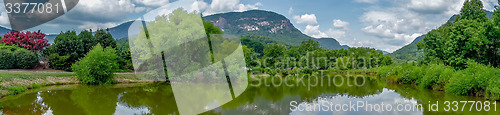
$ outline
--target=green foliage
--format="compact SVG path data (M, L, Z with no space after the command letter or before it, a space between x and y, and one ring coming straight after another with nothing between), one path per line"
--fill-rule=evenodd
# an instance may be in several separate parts
M117 61L118 57L116 54L116 50L110 47L104 49L100 44L99 44L92 48L92 49L86 56L72 66L73 71L74 71L77 76L77 79L82 83L87 84L98 85L107 84L111 84L113 81L114 72L118 69L118 65Z
M267 68L269 69L266 69L266 73L273 77L278 74L277 73L275 70L271 69Z
M468 61L467 64L468 68L463 70L464 71L460 71L462 75L457 75L451 79L450 78L450 82L446 87L446 91L450 93L464 95L483 95L491 92L486 92L489 91L493 91L492 95L493 94L497 93L494 87L499 85L494 82L490 82L496 79L497 81L500 76L500 70L496 68L494 68L490 66L486 66L472 61ZM487 90L491 88L492 90Z
M78 39L82 40L84 48L84 52L89 52L93 46L95 46L98 42L92 33L92 32L85 30L84 30L78 35Z
M419 85L420 87L437 90L444 90L449 93L460 95L469 95L484 96L489 99L498 100L500 82L499 84L500 74L500 69L489 66L486 66L471 60L467 62L467 68L463 70L456 70L450 66L442 64L417 65L413 63L405 63L400 65L396 65L384 66L376 69L378 75L386 79L387 81L405 84L410 84Z
M27 90L28 89L24 86L18 86L16 87L11 87L7 89L9 92L8 96L9 95L15 95L23 92Z
M483 4L481 0L466 0L463 5L462 9L460 11L460 15L457 17L456 18L457 21L464 19L467 20L476 20L484 22L488 20L487 16L486 18L486 13L483 9Z
M6 50L1 50L0 48L0 69L9 69L13 68L15 60L15 58L13 54L12 55L12 51Z
M302 41L300 45L299 46L299 50L301 54L307 54L305 53L309 52L313 51L318 50L320 49L319 42L315 41L311 40L313 39L309 39L305 41Z
M95 36L95 41L96 39L97 43L100 43L103 47L107 47L116 48L117 46L117 44L114 38L113 38L111 34L112 33L106 32L102 29L98 29L100 30L97 30L94 36ZM88 44L91 45L93 44Z
M444 86L447 84L450 79L451 78L455 76L455 70L452 68L448 66L446 66L442 64L430 64L432 65L425 66L425 69L422 67L416 69L419 69L414 71L423 71L421 74L419 73L422 77L422 79L420 81L420 86L426 88L442 90L444 90Z
M4 45L0 46L0 69L30 69L35 67L38 63L38 56L33 52L26 49L15 46L2 46Z
M445 62L457 69L465 69L466 65L468 59L471 59L477 62L484 63L487 49L486 45L490 42L485 35L486 31L485 26L481 23L477 21L473 20L461 19L463 20L456 21L454 25L451 29L450 36L446 42L446 46L444 51L445 55Z
M118 54L120 58L119 60L120 68L120 69L128 69L128 72L129 71L134 69L131 57L130 47L129 43L128 38L123 38L125 39L121 39L117 40L117 44Z
M264 49L264 45L273 43L277 43L276 42L271 40L271 38L261 36L251 35L243 35L245 36L241 36L241 44L244 45L248 46L248 48L250 48L254 49L255 52L259 54L262 54Z
M15 68L24 69L29 69L33 68L39 63L38 58L38 57L34 52L24 49L21 49L14 51L13 54L15 58L15 63L14 61L15 67Z
M83 57L86 52L85 51L85 45L82 41L82 40L78 38L75 31L67 31L67 32L59 34L55 39L53 44L46 50L45 50L44 54L49 55L48 57L50 61L49 63L51 68L60 70L71 71L71 65L75 63L79 58Z
M500 64L498 60L499 55L498 51L500 42L497 29L499 23L495 22L495 16L500 16L497 9L493 14L493 20L489 20L486 16L486 13L483 9L483 3L479 0L466 0L459 16L457 16L455 22L449 22L437 29L431 31L427 34L421 47L424 48L425 56L425 62L443 62L447 65L459 70L467 68L467 61L470 60L487 65L492 65L496 67Z
M304 68L300 70L300 74L304 74L311 75L312 74L314 70L309 68Z
M285 45L279 44L269 44L265 47L264 52L264 57L263 57L265 61L266 67L270 67L272 68L281 66L283 65L277 64L280 60L284 58L287 47Z

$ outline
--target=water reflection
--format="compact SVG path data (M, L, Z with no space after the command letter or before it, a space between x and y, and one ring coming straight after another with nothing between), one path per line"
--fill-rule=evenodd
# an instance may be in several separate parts
M367 79L365 85L361 86L320 86L314 87L290 86L266 84L256 87L250 87L235 99L221 106L206 112L202 114L224 114L253 115L257 114L266 115L289 114L295 115L310 114L324 115L339 114L406 114L412 115L415 114L485 114L498 115L500 112L431 112L427 111L429 102L442 101L457 101L464 100L487 101L477 97L449 95L441 91L434 91L421 88L415 88L415 86L387 84L383 81ZM130 84L128 85L98 86L74 85L69 88L52 87L40 89L36 91L24 93L20 95L6 97L0 100L0 104L4 107L1 112L8 115L15 114L54 115L63 115L67 114L78 115L88 115L101 114L106 115L153 114L179 114L171 87L167 84ZM353 111L336 111L334 107L332 111L292 111L293 107L289 103L296 102L292 105L311 105L324 103L328 103L333 105L354 103L359 101L371 104L393 104L393 111L368 111L364 108ZM423 111L418 110L412 111L396 111L397 104L410 105L412 108L421 103ZM207 110L221 104L214 100L211 104L205 106ZM351 82L360 82L352 79ZM352 78L341 78L347 80ZM442 105L439 109L443 109Z

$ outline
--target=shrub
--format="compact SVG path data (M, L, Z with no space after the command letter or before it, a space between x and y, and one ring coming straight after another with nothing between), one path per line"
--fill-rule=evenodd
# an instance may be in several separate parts
M27 90L28 89L24 86L19 86L15 87L11 87L7 89L9 91L9 95L15 95L23 92Z
M38 60L38 56L34 53L25 49L21 49L13 52L15 59L15 68L22 69L29 69L33 68L37 65L39 61Z
M311 75L313 73L313 69L308 68L304 68L299 72L302 74L307 74Z
M11 51L7 50L4 50L0 49L0 69L12 69L14 65L15 60L14 56Z
M267 75L268 74L273 77L278 74L277 73L276 71L272 69L268 69L267 71Z
M491 100L500 100L500 76L497 75L495 79L491 80L488 87L486 91L485 97Z
M473 91L471 90L474 86L474 78L469 76L467 76L463 74L456 74L454 78L450 80L450 83L445 86L445 91L449 93L461 95L467 95L471 93Z
M45 34L40 32L40 30L37 32L29 32L31 31L23 32L12 31L9 33L4 35L4 38L0 40L0 42L10 46L11 45L16 45L20 47L25 48L34 52L38 52L51 44L48 43L48 40L44 38L45 36Z
M449 84L445 87L447 92L455 94L466 95L481 95L485 94L485 96L490 94L497 95L498 93L497 89L498 85L497 81L500 74L500 70L497 69L490 66L486 66L472 61L468 61L467 64L467 69L462 70L457 73L461 74L457 74L451 79Z
M426 67L420 67L423 70L425 68L425 74L421 74L423 75L421 80L420 81L420 86L425 88L442 89L444 88L445 84L447 84L449 79L452 77L453 77L454 71L454 69L448 66L447 66L440 64L432 64Z
M86 56L72 66L72 70L74 71L77 76L77 79L81 82L87 84L96 85L107 84L111 84L113 81L114 72L118 69L118 65L117 61L118 57L116 54L116 50L110 47L104 49L99 43L98 45L94 46L91 51L86 54Z

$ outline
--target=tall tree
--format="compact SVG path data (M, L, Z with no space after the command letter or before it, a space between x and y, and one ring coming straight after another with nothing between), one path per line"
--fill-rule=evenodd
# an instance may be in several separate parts
M97 42L95 38L92 34L92 32L85 30L79 33L81 34L78 35L78 39L82 40L82 41L84 44L84 50L85 52L89 52L93 46L94 47L96 44L97 46Z
M109 32L106 32L102 29L98 30L97 30L95 34L95 38L97 42L98 43L99 43L104 47L109 47L116 48L117 44L115 40Z
M482 2L480 1L482 0L466 0L464 3L459 15L456 20L457 21L464 19L473 20L477 20L481 22L485 22L489 19L486 17L486 13L484 9L482 8L484 7Z

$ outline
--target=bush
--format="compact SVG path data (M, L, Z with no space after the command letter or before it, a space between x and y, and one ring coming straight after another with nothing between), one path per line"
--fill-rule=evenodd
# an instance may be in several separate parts
M490 81L489 85L486 91L485 97L491 100L500 100L500 76L496 76L496 78Z
M2 45L0 45L0 69L29 69L35 67L38 63L38 56L34 53L33 52L23 48L18 47L14 45L10 46Z
M34 52L38 52L37 53L41 50L50 45L47 39L45 39L45 34L40 32L40 30L37 32L29 32L31 31L24 32L12 31L9 33L4 35L4 38L0 40L0 42L10 46L11 45L16 45L20 47L25 48Z
M454 76L454 69L448 66L447 66L440 64L432 64L426 67L419 67L423 70L425 68L425 73L420 81L420 86L425 88L442 89L444 88L445 84L447 84L449 79Z
M500 70L496 68L494 68L490 66L486 66L472 61L468 61L467 64L467 69L462 70L458 72L457 73L450 81L450 83L445 87L447 92L455 94L464 95L482 95L486 96L497 95L498 97L498 86L499 86L497 82L499 78L500 74Z
M272 69L268 69L267 71L267 75L268 74L273 77L278 74L277 73L276 71Z
M15 95L23 92L27 90L28 89L24 86L19 86L15 87L11 87L7 89L9 91L9 95Z
M29 69L33 68L39 63L38 56L34 53L25 49L20 49L22 50L17 50L13 52L15 59L15 68L22 69Z
M116 54L116 50L110 47L104 49L99 43L98 45L94 46L91 51L89 51L87 55L79 61L75 63L72 67L72 69L75 73L77 76L77 78L81 83L95 85L107 84L111 84L113 81L114 72L119 68L117 61L118 57Z
M299 72L302 74L306 74L311 75L313 73L313 69L308 68L304 68Z
M14 65L15 60L14 56L11 51L7 50L1 50L0 48L0 69L12 69Z

